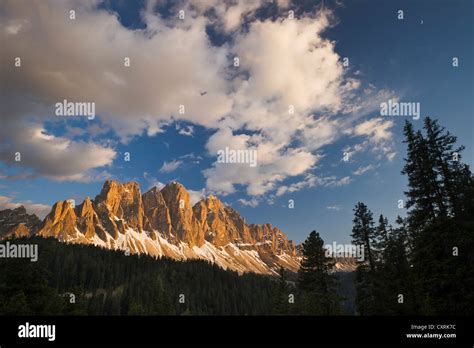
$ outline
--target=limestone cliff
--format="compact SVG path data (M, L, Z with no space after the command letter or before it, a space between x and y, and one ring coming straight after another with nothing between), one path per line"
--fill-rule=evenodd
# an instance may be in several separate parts
M58 201L42 223L29 224L22 220L13 219L14 223L3 224L4 235L23 236L35 234L46 237L53 237L66 242L97 245L102 247L134 253L147 254L158 257L165 256L181 260L196 258L206 259L223 267L243 272L251 272L275 274L280 266L296 271L299 266L299 257L293 244L281 230L269 224L259 225L249 225L237 211L221 202L216 196L212 195L191 206L189 194L182 184L175 182L171 182L160 190L155 187L142 195L139 185L135 182L121 183L115 180L107 180L100 193L92 200L88 197L77 207L72 200ZM0 217L13 214L4 211Z

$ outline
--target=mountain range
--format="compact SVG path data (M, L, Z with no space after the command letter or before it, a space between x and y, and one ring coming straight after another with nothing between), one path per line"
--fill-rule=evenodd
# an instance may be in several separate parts
M159 189L155 187L142 194L137 182L121 183L115 180L106 180L100 193L93 199L88 197L79 205L75 205L73 200L57 201L43 221L34 215L27 214L24 207L0 211L0 239L28 236L52 237L67 243L87 244L114 250L120 250L132 254L145 254L155 257L167 257L179 260L196 259L205 259L222 267L240 272L252 272L264 274L276 274L280 267L297 272L301 259L299 248L279 229L269 224L247 224L245 220L236 210L224 204L213 194L191 206L189 194L183 185L174 181ZM346 260L337 260L336 270L351 270L352 262Z

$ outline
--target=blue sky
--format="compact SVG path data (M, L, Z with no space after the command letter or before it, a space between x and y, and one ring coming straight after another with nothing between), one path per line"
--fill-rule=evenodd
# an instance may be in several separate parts
M111 177L122 181L137 180L144 191L155 185L177 180L191 190L193 197L215 193L225 202L233 206L251 223L273 223L297 242L303 241L312 229L318 230L327 242L349 243L353 208L358 201L366 202L377 217L382 212L391 220L405 213L396 206L406 187L406 179L400 174L405 149L402 143L401 131L406 117L380 117L380 103L390 99L421 103L421 118L413 123L419 128L425 115L436 118L466 146L464 161L473 164L473 57L472 1L326 1L324 7L307 2L268 4L255 1L227 7L222 2L192 3L107 1L94 3L88 7L73 1L54 7L47 1L40 5L35 4L30 12L20 3L6 7L1 29L6 31L6 61L19 55L23 58L20 72L10 67L1 73L9 92L2 96L3 105L0 156L0 209L22 204L41 214L57 200L72 198L79 202L86 197L98 194L105 179ZM70 100L95 100L98 112L96 119L53 117L53 104L63 98ZM232 164L216 164L216 150L225 146L258 150L260 161L256 168ZM294 116L283 116L282 111L293 100L297 110ZM61 17L71 9L78 10L74 24ZM120 65L125 54L132 57L132 67L124 71ZM347 162L341 161L344 152L353 151L358 144L361 148ZM41 6L52 7L49 19L39 17ZM232 69L232 58L238 55L243 64L238 70ZM184 116L173 110L181 102L187 107ZM16 164L11 158L19 149L24 159ZM180 22L176 15L180 9L185 9L186 19ZM294 22L285 19L289 10L295 10ZM302 53L291 53L292 45L304 47ZM349 67L340 68L343 57L349 57ZM459 57L459 67L452 67L452 57ZM397 10L404 10L404 20L397 19ZM130 152L131 162L123 161L125 152ZM294 209L288 209L288 200L294 200ZM33 41L42 46L31 50Z

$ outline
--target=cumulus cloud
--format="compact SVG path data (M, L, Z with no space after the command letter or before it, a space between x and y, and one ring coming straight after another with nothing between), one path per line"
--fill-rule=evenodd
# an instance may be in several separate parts
M213 167L204 171L208 188L224 194L235 192L235 184L244 185L249 195L261 195L273 190L286 178L303 174L314 168L320 156L313 151L334 141L339 135L338 121L325 117L315 117L312 112L317 111L337 112L341 106L341 101L350 88L345 87L344 74L338 55L334 51L334 43L322 38L320 34L330 23L330 13L320 12L316 18L304 18L300 20L256 21L250 25L249 31L238 34L233 50L240 61L241 69L248 72L248 78L238 76L234 81L234 105L232 113L225 120L221 121L221 128L208 140L207 149L211 155L224 148L256 150L258 155L258 166L250 169L247 165L214 163ZM296 138L300 139L299 146L287 146ZM236 132L241 129L251 131L252 135L242 132Z
M258 154L258 168L250 168L244 165L228 165L216 164L204 172L208 188L223 193L234 193L236 184L245 186L249 195L260 195L277 189L285 179L306 173L314 169L321 155L315 152L349 134L359 116L356 112L367 112L380 104L365 102L364 95L369 99L379 94L372 86L360 94L355 91L362 85L358 79L347 77L335 48L335 43L323 38L322 34L331 24L332 13L321 11L312 18L288 19L257 21L251 23L248 30L238 34L232 50L239 59L241 69L249 74L245 76L238 75L234 82L234 106L231 114L220 122L221 128L209 140L207 147L211 155L227 146L238 149L256 149ZM349 117L337 117L337 113L350 113ZM376 137L381 134L366 133L367 137ZM391 93L382 92L377 100ZM283 184L280 194L289 188Z
M218 17L222 23L223 29L227 32L237 30L242 21L244 17L254 13L262 4L264 0L257 0L253 1L242 1L232 4L228 4L231 6L216 6L215 8L218 13ZM221 1L221 4L226 3Z
M34 203L30 200L21 202L14 202L14 199L12 197L4 196L0 196L0 210L7 209L14 209L19 207L24 206L27 212L31 214L36 214L42 220L51 210L51 206L44 204Z
M18 147L39 148L35 153L36 157L21 163L25 168L58 180L84 180L88 170L108 165L113 157L113 150L94 144L79 143L56 137L49 140L37 135L44 121L66 123L68 121L54 117L54 103L64 100L92 102L96 103L96 111L105 125L109 126L125 141L145 131L149 135L159 134L163 123L173 119L185 119L197 124L211 126L231 109L231 98L226 94L227 88L225 79L220 72L227 63L225 50L211 45L205 31L206 19L196 20L191 27L170 27L150 14L144 15L148 22L148 30L134 31L123 27L114 14L97 8L94 1L80 3L71 0L53 4L49 2L6 1L0 19L7 22L7 32L2 41L2 51L6 62L14 62L15 57L22 57L21 68L7 63L2 70L2 80L9 88L2 92L2 160L7 160ZM71 8L76 9L76 20L69 20L67 16ZM25 132L36 134L32 139L24 138ZM130 58L130 67L123 66L126 57ZM57 149L51 156L45 147ZM26 121L33 118L35 122L34 127ZM203 88L208 92L204 96L199 93ZM71 156L81 153L80 158Z
M246 190L249 195L261 195L276 188L276 184L288 177L301 175L313 167L319 159L319 156L300 148L279 147L270 140L257 136L253 136L242 134L233 134L230 129L224 129L215 133L209 140L207 145L209 153L215 156L219 150L222 150L228 147L233 150L256 151L257 157L257 164L254 168L247 163L221 163L215 162L212 167L203 171L206 178L206 185L210 190L224 195L235 192L235 185L238 184L246 186Z
M116 152L111 148L102 146L97 144L71 140L49 134L40 125L30 125L27 127L12 127L6 123L0 134L10 141L0 148L0 159L5 162L11 165L20 165L25 167L32 171L32 175L40 175L60 181L71 180L85 182L93 181L98 176L103 177L94 168L110 166L116 156ZM14 138L9 139L11 134L15 134Z
M46 2L15 2L7 2L8 18L17 18L29 21L29 29L6 37L4 50L10 54L27 57L36 64L24 63L19 70L12 65L7 67L5 77L12 88L21 88L24 94L31 92L35 97L35 101L51 111L51 106L62 99L96 102L96 113L123 137L136 135L151 127L157 127L161 122L176 118L187 119L198 124L209 126L231 109L231 99L226 94L226 81L220 72L227 63L225 49L211 46L205 31L206 19L196 19L190 27L171 27L147 11L144 16L148 26L147 30L130 30L122 26L115 14L89 6L82 6L77 2L61 2L54 5ZM71 8L77 8L77 17L75 21L68 20L65 14ZM19 108L7 102L7 111L13 112ZM126 57L130 58L130 68L123 65ZM47 18L38 14L45 11L49 12ZM33 44L37 37L42 38L37 46ZM35 112L29 105L24 112ZM208 92L204 95L200 94L201 89ZM179 108L183 104L183 114Z
M250 72L250 77L242 87L248 95L255 96L251 99L262 99L266 101L274 101L282 110L287 110L289 105L293 105L298 112L303 112L315 109L337 111L341 105L341 99L344 92L343 68L339 56L334 49L335 43L321 37L321 32L329 26L330 17L328 12L320 12L316 18L302 18L298 20L285 19L276 21L257 21L251 24L248 32L239 35L233 48L239 58L242 68Z
M156 2L149 1L141 14L147 29L133 30L123 27L114 13L97 7L98 1L77 2L72 0L55 3L35 1L6 1L0 19L6 23L3 47L6 61L12 62L15 56L23 57L21 69L7 64L2 71L2 78L10 88L0 98L3 108L2 121L9 130L0 132L2 139L1 159L8 162L12 152L21 148L27 155L21 165L35 173L58 180L85 180L112 163L116 153L112 147L96 143L70 140L81 132L70 128L64 137L46 134L43 122L67 122L52 116L54 103L62 100L95 102L97 115L104 128L110 129L125 143L136 135L158 136L165 126L182 120L187 126L177 128L179 134L192 137L195 124L215 131L205 145L209 155L214 157L217 151L226 148L257 151L258 165L215 163L203 171L206 182L206 189L224 194L235 192L242 185L250 196L259 196L278 189L281 184L289 190L299 187L283 184L288 178L307 175L316 168L323 148L348 135L366 137L390 157L390 123L370 120L354 126L356 119L378 105L374 101L392 95L390 91L378 90L372 86L361 91L362 82L356 77L351 77L342 66L334 42L324 37L324 31L333 24L333 13L322 10L293 19L260 19L255 14L267 1L177 1L171 11L185 10L185 20L178 20L176 16L162 17L154 11ZM221 46L213 46L206 30L210 25L233 38ZM163 163L160 172L172 172L182 164L181 159ZM76 20L70 21L66 15L71 8L76 9ZM279 9L289 8L289 1L278 0ZM234 56L239 58L240 67L232 66ZM126 58L130 58L130 67L123 65ZM327 180L335 185L342 179Z

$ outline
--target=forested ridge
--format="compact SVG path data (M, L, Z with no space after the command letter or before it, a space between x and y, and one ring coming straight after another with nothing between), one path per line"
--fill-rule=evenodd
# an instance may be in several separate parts
M279 278L251 273L239 274L233 271L229 271L203 260L178 261L166 258L155 259L149 256L127 255L123 252L104 249L91 246L62 243L53 238L32 237L13 239L9 243L38 244L39 255L37 263L28 259L12 258L0 259L0 314L5 315L286 315L311 314L304 294L297 285L297 275L281 269ZM337 293L346 294L343 305L338 314L354 314L354 308L352 278L350 273L342 273L334 276L341 280Z
M23 314L128 315L206 314L251 315L271 313L271 298L276 282L268 277L250 273L239 275L235 272L224 270L203 260L176 261L166 258L156 259L146 256L126 255L122 252L106 250L91 246L77 245L68 245L49 238L35 237L10 241L16 243L38 244L39 253L38 262L31 262L27 259L0 259L0 313L19 315ZM71 292L75 297L75 303L71 303Z

